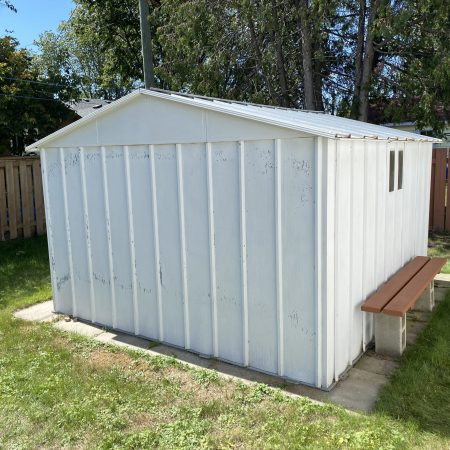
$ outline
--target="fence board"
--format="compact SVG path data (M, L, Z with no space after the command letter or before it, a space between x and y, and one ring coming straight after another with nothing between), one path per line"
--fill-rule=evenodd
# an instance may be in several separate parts
M6 187L5 168L0 166L0 240L5 240L5 234L7 230L7 215L6 192Z
M450 230L450 213L448 185L448 180L449 148L435 148L433 151L432 174L431 180L430 199L430 211L429 224L431 229L435 231Z
M19 164L19 174L20 178L18 180L20 183L21 200L22 208L22 219L23 237L31 237L31 212L28 193L29 189L27 173L27 166L24 164Z
M15 181L13 163L12 161L7 161L5 166L6 178L7 200L8 210L9 236L11 240L17 238L17 221L16 208Z
M39 157L9 157L5 158L0 158L0 240L14 239L20 236L29 237L36 234L40 235L45 233L45 217L40 166Z
M434 205L434 193L435 175L436 153L434 148L432 151L432 160L431 175L430 196L429 217L429 228L432 229L433 227Z
M45 233L45 214L43 194L43 189L41 172L39 159L35 159L32 164L32 169L34 189L33 188L35 205L36 223L36 231L39 236Z

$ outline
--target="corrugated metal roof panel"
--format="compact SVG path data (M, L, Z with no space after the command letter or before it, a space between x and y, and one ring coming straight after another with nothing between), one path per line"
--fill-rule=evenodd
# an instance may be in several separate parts
M210 109L215 109L230 113L238 113L238 115L264 119L275 124L327 137L343 138L405 140L440 142L439 139L395 129L367 123L319 112L283 108L217 99L152 89L141 91L149 95L160 94L165 97L169 96L175 99L188 103Z

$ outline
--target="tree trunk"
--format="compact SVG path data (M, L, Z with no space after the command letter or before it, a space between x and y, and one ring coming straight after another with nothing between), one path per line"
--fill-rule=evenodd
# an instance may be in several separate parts
M313 70L314 66L313 61L313 49L311 31L309 24L309 11L308 0L295 0L298 7L300 32L302 47L302 61L303 77L304 99L304 109L309 110L317 110L318 108L315 99L314 75Z
M358 119L367 123L369 106L369 87L372 76L374 56L374 35L373 24L377 15L380 4L380 0L373 0L370 9L367 25L367 35L364 50L364 57L362 66L361 87L359 96Z
M315 111L324 111L323 97L322 95L323 87L322 66L322 62L316 59L314 60L313 69L314 70L313 77L314 92L315 106ZM316 47L321 44L316 40ZM315 48L314 53L319 49Z
M270 98L275 102L277 102L276 94L269 79L266 74L263 65L263 60L261 50L261 43L256 32L252 17L251 17L249 12L247 17L247 21L250 33L251 40L254 52L254 57L256 65L260 72L268 90Z
M280 87L280 102L281 106L288 107L291 103L289 92L287 77L285 67L283 47L282 34L281 25L279 21L278 9L277 8L276 1L272 0L272 9L274 22L273 29L273 37L275 45L276 57L276 61L278 76Z
M355 53L355 64L354 87L354 91L351 108L351 116L356 119L358 117L359 103L359 98L361 90L362 71L363 53L364 49L365 33L366 0L359 0L359 6L358 29L356 46Z

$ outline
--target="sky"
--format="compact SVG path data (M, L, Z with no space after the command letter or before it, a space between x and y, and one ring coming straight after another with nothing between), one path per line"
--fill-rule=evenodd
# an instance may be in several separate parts
M17 14L4 7L0 7L0 36L6 34L11 34L19 40L21 47L25 47L32 51L36 51L33 41L37 39L42 32L49 31L56 31L59 24L62 20L67 20L74 5L72 0L12 0L12 2L17 9Z

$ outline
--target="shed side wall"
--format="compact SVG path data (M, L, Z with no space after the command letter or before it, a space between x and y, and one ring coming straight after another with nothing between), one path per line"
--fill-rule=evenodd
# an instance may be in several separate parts
M317 375L317 311L315 300L315 147L314 138L293 138L209 143L48 149L42 151L43 170L46 176L46 204L51 226L49 233L56 310L85 319L229 361L310 384L315 384Z
M431 144L415 142L398 142L339 140L337 146L336 173L335 312L335 377L339 376L359 355L373 338L373 314L360 312L361 303L383 283L413 257L427 254L427 232L431 162ZM391 149L395 151L396 165L398 169L398 151L404 151L403 189L397 189L398 174L396 168L394 192L389 192L389 153Z

